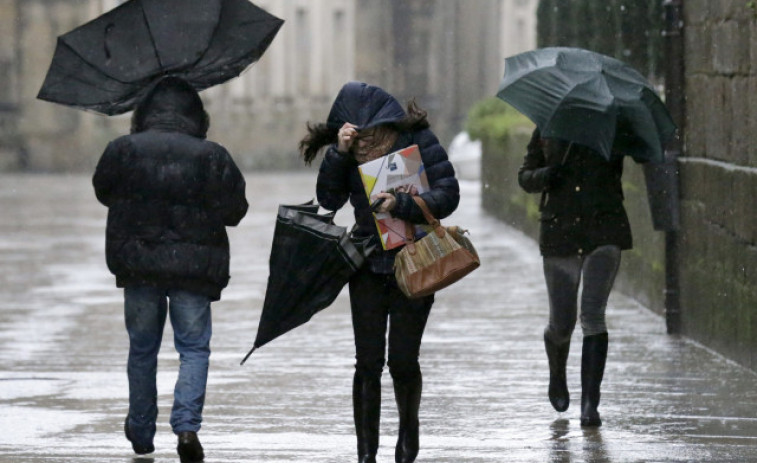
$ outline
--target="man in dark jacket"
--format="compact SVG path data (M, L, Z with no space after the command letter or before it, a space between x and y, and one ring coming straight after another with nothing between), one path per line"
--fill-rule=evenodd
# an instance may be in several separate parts
M92 180L98 200L109 208L106 238L106 261L125 297L125 318L130 344L127 372L129 380L129 409L124 428L135 452L141 454L152 453L158 408L156 384L157 357L168 312L174 331L175 346L180 355L180 365L170 422L179 441L177 449L183 463L203 460L204 453L196 434L201 425L210 353L211 321L210 304L219 298L229 279L229 245L225 227L237 225L247 212L244 179L228 152L221 146L205 139L208 118L199 95L185 80L167 76L153 86L135 110L132 121L132 133L112 141L102 155Z

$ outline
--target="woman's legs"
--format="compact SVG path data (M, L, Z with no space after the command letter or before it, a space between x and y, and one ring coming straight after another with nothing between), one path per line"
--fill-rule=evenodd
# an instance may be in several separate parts
M359 463L373 463L378 449L381 395L381 377L384 364L386 343L385 339L388 311L384 298L386 277L374 274L366 269L361 269L351 279L349 285L353 328L356 351L356 369L353 382L353 409L357 440L358 458Z
M418 416L422 390L422 375L418 359L423 334L434 299L433 295L419 299L408 299L395 287L391 292L393 303L390 309L389 357L388 363L393 382L399 417L399 433L395 451L395 463L414 463L419 451L419 421Z
M621 252L617 246L601 246L585 257L583 268L584 287L582 292L581 313L581 324L584 335L582 348L581 377L582 388L581 405L581 426L601 426L601 420L597 410L600 399L600 389L605 367L608 347L608 337L605 321L606 305L619 267Z
M549 316L549 322L544 332L544 342L549 364L550 376L548 392L549 399L554 409L559 412L567 410L569 406L569 394L566 377L566 367L570 346L570 342L577 318L577 295L580 281L582 260L578 255L567 257L545 257L543 261L543 268L548 291L550 311Z
M397 462L408 463L413 462L418 452L418 409L420 402L422 381L418 357L423 333L433 300L433 296L415 300L407 299L397 287L392 275L379 275L364 269L354 275L349 284L356 351L356 369L353 386L353 399L355 423L358 441L358 456L361 463L374 461L378 445L380 414L380 382L385 360L387 323L390 322L389 337L389 368L393 379L400 420L400 436L395 457Z

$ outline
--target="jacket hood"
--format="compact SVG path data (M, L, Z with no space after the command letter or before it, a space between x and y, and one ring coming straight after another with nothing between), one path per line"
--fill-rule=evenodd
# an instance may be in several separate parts
M327 120L328 127L339 128L347 121L357 126L358 130L365 129L385 124L398 122L406 116L405 111L400 103L395 98L379 87L360 82L349 82L342 87L333 104Z
M151 129L184 133L201 138L205 138L208 127L208 117L199 94L190 83L178 77L170 76L159 80L150 88L135 109L132 119L132 133L140 132Z

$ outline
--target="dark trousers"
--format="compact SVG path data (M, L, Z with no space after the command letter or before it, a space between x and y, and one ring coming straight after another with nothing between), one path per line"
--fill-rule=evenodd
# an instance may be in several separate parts
M394 275L375 274L365 267L354 275L350 281L349 286L356 353L356 366L357 372L367 378L380 378L386 360L387 342L387 324L389 329L388 340L388 364L390 373L395 381L411 380L421 374L418 359L422 337L434 299L433 295L418 299L408 299L397 286Z

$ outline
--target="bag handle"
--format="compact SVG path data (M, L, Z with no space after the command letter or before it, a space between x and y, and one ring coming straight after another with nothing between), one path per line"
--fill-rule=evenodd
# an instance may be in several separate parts
M420 208L426 220L434 229L438 237L442 239L445 235L446 231L441 225L440 221L433 216L425 201L418 195L414 195L412 198ZM415 229L412 223L405 221L405 242L410 254L415 254L414 237L415 239Z

